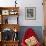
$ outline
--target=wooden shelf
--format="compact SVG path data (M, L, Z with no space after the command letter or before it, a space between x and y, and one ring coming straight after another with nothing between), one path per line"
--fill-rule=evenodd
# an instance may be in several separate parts
M19 10L19 7L0 7L0 14L2 14L2 11L7 11L5 13L8 12L7 15L20 15L18 14ZM15 14L9 14L11 13L9 12L11 12ZM14 12L18 12L16 13L14 13ZM4 14L4 15L5 15L6 14Z
M18 16L19 16L19 7L0 7L0 20L1 20L1 24L0 23L1 41L0 41L0 46L18 46L18 42L20 41L17 39L17 42L15 37L15 33L18 33L19 32L20 27L18 23ZM9 38L10 39L9 41L3 39L5 37L2 37L2 35L5 35L3 34L4 32L3 33L4 29L11 29L10 31L14 31L14 33L12 35L10 35L11 37L14 34L13 39L10 39L10 38L12 38L12 37ZM8 23L8 18L6 17L13 16L16 17L17 16L15 23L17 21L17 23L16 24L10 24ZM15 38L15 41L12 40ZM17 34L16 34L16 36L18 38ZM5 18L6 18L6 19ZM8 34L7 34L8 35Z
M16 41L6 41L4 42L5 41L1 42L1 46L3 43L3 46L18 46L18 43L20 42Z
M18 32L20 28L21 27L17 24L0 24L1 31L6 28L9 28L13 30L13 32L15 28L17 31Z
M11 42L9 43L15 42L19 42L19 40L14 40L16 41L9 40L11 41L2 41L6 43Z

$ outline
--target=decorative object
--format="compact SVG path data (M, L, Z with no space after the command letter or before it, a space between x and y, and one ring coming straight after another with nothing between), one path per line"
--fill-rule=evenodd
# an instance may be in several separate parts
M36 37L32 36L33 37L29 37L29 38L25 40L25 42L27 45L28 46L34 46L38 43L38 39L37 41Z
M10 10L9 14L12 15L16 15L18 12L14 10Z
M12 34L13 34L11 29L10 28L6 28L3 30L2 39L3 40L5 41L12 40Z
M13 40L16 41L14 40L18 40L18 32L14 32Z
M39 40L38 39L36 32L33 32L35 31L31 28L28 28L23 36L21 44L21 46L42 46Z
M9 15L9 10L2 10L2 15Z
M17 3L16 1L18 0L15 0L15 8Z
M34 7L26 7L25 10L26 16L24 17L28 20L35 20L36 18L36 8Z

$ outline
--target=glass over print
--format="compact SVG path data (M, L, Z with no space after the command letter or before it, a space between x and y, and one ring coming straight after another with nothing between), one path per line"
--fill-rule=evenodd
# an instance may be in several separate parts
M25 10L26 16L25 17L26 19L30 19L35 20L36 18L36 8L34 7L26 7Z

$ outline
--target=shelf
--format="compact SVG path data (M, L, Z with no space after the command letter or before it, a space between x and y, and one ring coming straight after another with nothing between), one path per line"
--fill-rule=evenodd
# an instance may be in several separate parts
M0 7L0 14L5 15L18 15L19 7Z
M9 43L13 43L14 42L15 43L20 41L18 40L14 40L16 41L9 40L11 41L4 41L2 42Z
M17 32L18 32L20 28L19 24L0 24L1 30L1 31L6 28L12 29L14 31L16 28Z
M19 7L0 7L0 22L1 24L0 24L0 31L1 33L0 33L0 36L1 38L0 38L0 42L1 43L0 46L18 46L19 39L18 39L18 32L19 32L20 27L18 23L18 17L19 17ZM14 21L14 24L13 21ZM14 40L14 39L16 39ZM11 18L10 18L11 17ZM16 19L15 18L16 18ZM6 31L6 32L5 31ZM12 32L13 31L13 32ZM5 33L6 33L6 34ZM7 37L7 38L6 38Z
M14 16L13 15L9 16L2 16L2 20L1 23L4 24L18 24L18 16Z
M9 9L7 10L11 9L9 10L14 9L16 10L20 8L18 7L0 7L1 10L6 10Z
M9 18L9 16L12 17L13 16L16 17L15 21L14 21L15 23L13 23L13 24L18 24L18 16L19 16L19 7L0 7L0 15L1 17L0 18L1 23L0 24L6 24L7 23L7 24L12 24L12 22L14 20L10 19L10 21L9 20L8 18ZM9 23L11 21L11 23ZM17 16L17 17L16 16ZM11 21L12 20L12 21Z
M3 46L18 46L18 43L20 42L16 41L15 42L13 41L9 42L2 42Z

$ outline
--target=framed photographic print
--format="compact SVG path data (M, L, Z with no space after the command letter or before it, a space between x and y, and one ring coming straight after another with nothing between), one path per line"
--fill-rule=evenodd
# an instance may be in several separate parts
M2 15L9 15L9 10L2 10Z
M26 12L25 18L28 20L35 20L36 18L36 8L34 7L26 7L25 10L25 14Z

